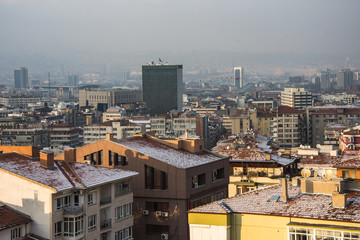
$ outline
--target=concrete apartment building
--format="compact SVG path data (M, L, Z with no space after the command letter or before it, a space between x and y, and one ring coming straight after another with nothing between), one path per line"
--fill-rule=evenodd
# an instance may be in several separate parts
M108 108L102 115L102 122L104 122L118 120L124 119L124 118L126 115L126 110L123 108L118 107L114 107L112 108Z
M223 119L223 127L227 130L228 134L232 135L237 134L241 134L250 129L250 117L248 112L240 112L236 114L231 116L232 117L224 116Z
M14 71L14 84L15 88L20 89L25 89L27 88L29 83L28 82L28 69L24 67L19 67L21 68L16 68Z
M285 88L281 93L281 105L291 107L297 109L302 109L307 107L312 106L312 94L311 92L307 92L304 88Z
M105 112L105 110L111 107L120 106L121 104L130 103L142 102L142 90L132 90L110 89L80 89L79 92L79 107L88 106L93 106L99 110Z
M276 113L275 113L268 111L264 111L256 109L251 109L249 110L250 120L250 127L255 131L264 136L269 137L271 136L271 123L274 119L276 117Z
M183 103L183 65L166 65L150 63L150 64L142 66L142 82L143 100L146 104L148 110L151 115L160 114L165 114L172 110L182 111Z
M1 145L27 146L32 146L41 148L48 147L50 146L49 135L48 130L44 128L32 128L30 129L5 129L1 130L1 134L0 137L1 141Z
M307 141L312 147L316 147L317 143L323 145L325 142L325 132L328 126L335 124L339 124L344 125L350 127L355 126L360 124L360 108L354 105L325 105L321 106L317 106L311 107L306 109Z
M34 97L16 96L11 96L9 97L0 97L0 104L4 105L6 107L10 107L15 108L19 107L23 108L27 108L29 104L35 104L41 101L41 98L39 97Z
M354 76L353 72L349 69L345 68L346 69L342 69L338 72L336 82L336 88L339 89L346 89L354 84Z
M133 194L131 190L132 180L137 174L136 172L114 169L110 169L73 162L63 161L54 161L54 154L49 151L31 151L36 154L31 157L20 154L22 149L18 148L19 153L1 153L0 158L0 179L2 183L0 187L1 194L0 201L20 212L28 215L32 220L30 232L44 239L54 240L59 239L86 239L91 240L100 239L104 240L121 239L131 239L133 232L133 216L132 212ZM25 154L29 152L25 149Z
M203 116L191 114L185 114L181 115L179 114L175 115L171 114L172 115L164 115L157 117L152 117L150 121L151 129L149 130L154 131L156 137L171 136L179 137L183 135L187 132L191 136L199 136L200 138L207 139L209 138L208 127L208 116Z
M105 139L107 134L113 134L114 139L123 139L131 137L138 133L145 133L145 126L140 124L136 124L125 120L121 120L117 121L112 121L101 123L92 124L84 127L84 144L89 144L100 140Z
M296 147L300 145L304 140L306 136L306 132L302 131L305 125L304 118L304 113L300 110L291 107L285 106L280 106L277 110L276 115L271 122L271 138L274 143L281 147L287 148Z
M73 150L73 153L68 152L56 157L60 159L70 153L79 162L85 162L110 168L120 168L139 172L133 183L132 188L134 195L133 213L135 222L133 231L135 239L144 239L151 240L166 239L177 240L188 239L187 210L226 197L227 193L229 170L229 158L220 156L203 150L204 146L203 140L187 138L161 140L149 135L138 136L130 139L116 140L109 134L107 139L96 142Z
M74 147L82 145L82 140L80 137L80 128L65 124L53 124L48 126L49 137L50 141L50 146L52 147L56 147L65 146Z

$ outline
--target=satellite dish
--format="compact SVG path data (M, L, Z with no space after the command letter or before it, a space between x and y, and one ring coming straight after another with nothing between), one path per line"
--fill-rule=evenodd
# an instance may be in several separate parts
M308 169L303 169L301 172L302 177L306 178L310 177L311 173L312 172Z
M317 175L320 177L324 177L326 172L323 168L319 168L317 171Z
M333 176L333 171L331 170L327 170L325 173L325 178L327 179L331 179Z

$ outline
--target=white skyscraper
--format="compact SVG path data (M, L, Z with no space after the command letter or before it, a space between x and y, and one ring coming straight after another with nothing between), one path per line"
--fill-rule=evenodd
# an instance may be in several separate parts
M244 67L234 67L234 85L238 88L242 88L244 85Z

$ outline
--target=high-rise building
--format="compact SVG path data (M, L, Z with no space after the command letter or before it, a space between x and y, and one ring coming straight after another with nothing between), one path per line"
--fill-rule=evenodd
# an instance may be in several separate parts
M244 85L244 67L234 67L234 83L235 87L240 88L242 88Z
M331 70L327 69L328 70L321 73L320 82L320 88L323 89L329 89L330 87L330 80Z
M155 64L151 63L151 64L142 66L142 80L143 96L143 100L146 104L148 110L151 115L158 114L163 114L168 112L172 110L182 111L183 76L183 72L182 74L183 66L181 65L165 65Z
M342 69L338 72L337 77L337 83L336 87L339 89L346 89L350 86L353 85L353 72L348 69Z
M21 68L16 68L14 71L14 76L15 88L22 89L27 88L28 84L28 69L24 67L19 67Z
M301 109L307 107L312 106L312 93L310 92L305 91L304 88L285 88L281 93L281 105L284 106L288 106L297 109Z
M68 84L71 86L77 86L78 82L78 75L74 75L75 74L71 75L68 75Z

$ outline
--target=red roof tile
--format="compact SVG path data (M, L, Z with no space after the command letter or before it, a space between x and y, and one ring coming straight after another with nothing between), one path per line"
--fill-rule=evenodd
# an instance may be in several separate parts
M282 106L278 107L278 114L299 114L303 113L303 111L290 107L286 106Z
M32 221L31 218L12 209L7 206L3 205L1 206L0 207L0 231L24 224L28 223Z

